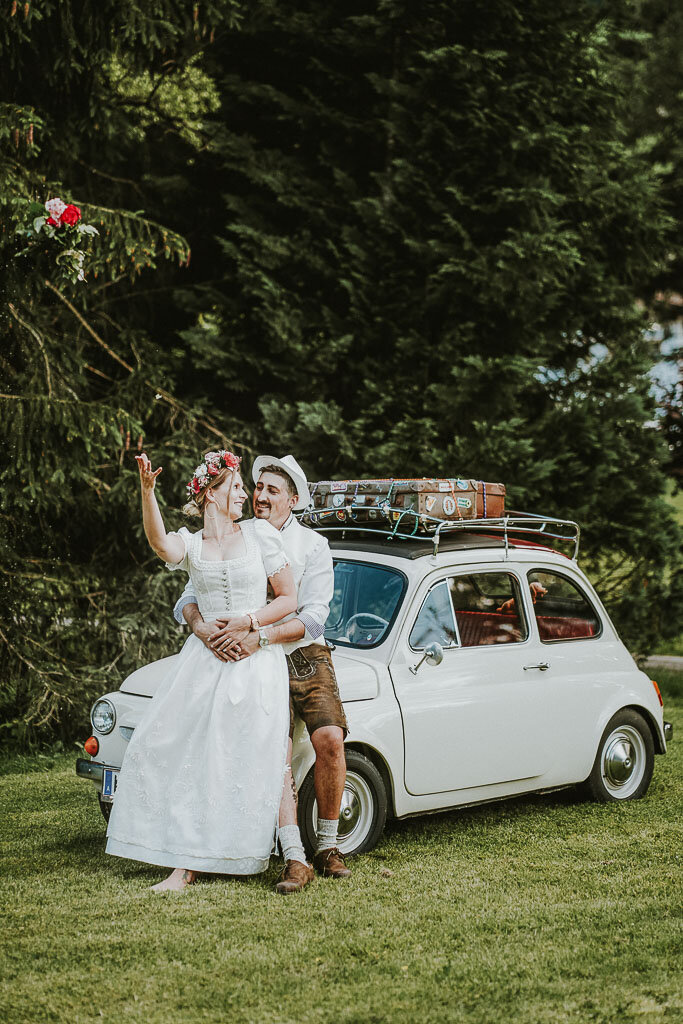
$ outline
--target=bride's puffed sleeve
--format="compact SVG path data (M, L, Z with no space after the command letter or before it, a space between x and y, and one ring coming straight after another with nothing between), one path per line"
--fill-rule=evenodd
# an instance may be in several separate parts
M177 536L183 541L184 547L184 554L181 560L177 563L165 563L166 567L171 571L181 569L189 573L189 545L192 535L186 527L181 527L177 533L171 533L170 536Z
M253 521L267 576L273 576L290 563L284 549L280 533L265 520L254 519Z

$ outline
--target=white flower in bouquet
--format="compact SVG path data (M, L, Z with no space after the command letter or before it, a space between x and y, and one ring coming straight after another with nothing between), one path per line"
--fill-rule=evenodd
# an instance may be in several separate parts
M60 219L67 206L60 198L55 197L46 201L45 204L45 208L50 216L56 221L58 222Z

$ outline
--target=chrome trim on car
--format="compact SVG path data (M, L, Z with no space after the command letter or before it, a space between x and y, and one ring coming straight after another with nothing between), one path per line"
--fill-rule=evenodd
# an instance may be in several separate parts
M663 724L663 731L665 740L668 744L673 738L673 733L674 731L672 722L664 721Z
M512 510L503 517L450 520L439 519L411 509L404 509L391 506L386 502L375 509L384 521L375 526L354 525L357 510L366 511L366 506L357 504L352 501L344 507L318 510L306 509L298 517L303 524L329 533L380 534L391 540L395 538L409 540L421 539L432 540L434 557L438 554L440 538L466 531L502 535L507 561L510 543L514 545L515 535L531 536L540 542L547 539L571 542L574 546L572 560L577 562L580 542L580 527L573 521ZM333 519L342 524L327 525Z
M115 727L117 717L116 708L113 702L107 698L103 697L98 699L93 705L90 712L90 720L94 731L100 735L107 735L111 733ZM106 704L111 710L113 717L112 723L110 727L106 729L98 728L95 724L93 717L96 708L102 704Z
M101 782L103 777L104 766L103 764L82 758L78 758L76 762L76 773L79 777L89 779L96 782Z

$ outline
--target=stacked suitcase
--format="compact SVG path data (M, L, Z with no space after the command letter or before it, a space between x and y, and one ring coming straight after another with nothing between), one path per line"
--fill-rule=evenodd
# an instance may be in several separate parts
M498 518L504 516L505 488L503 484L463 478L398 478L394 479L379 479L320 481L310 484L312 505L302 519L311 526L330 524L335 520L353 525L364 525L401 522L401 529L431 531L439 524L433 520L454 521L487 518Z

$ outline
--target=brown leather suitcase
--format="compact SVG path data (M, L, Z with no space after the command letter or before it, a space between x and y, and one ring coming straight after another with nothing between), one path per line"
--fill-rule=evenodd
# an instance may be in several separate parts
M462 478L398 478L394 479L372 479L321 481L310 484L313 512L339 512L353 505L353 516L344 515L359 524L388 518L398 521L402 510L409 510L421 517L450 520L499 517L504 515L505 485ZM415 518L406 516L406 525L413 525Z

